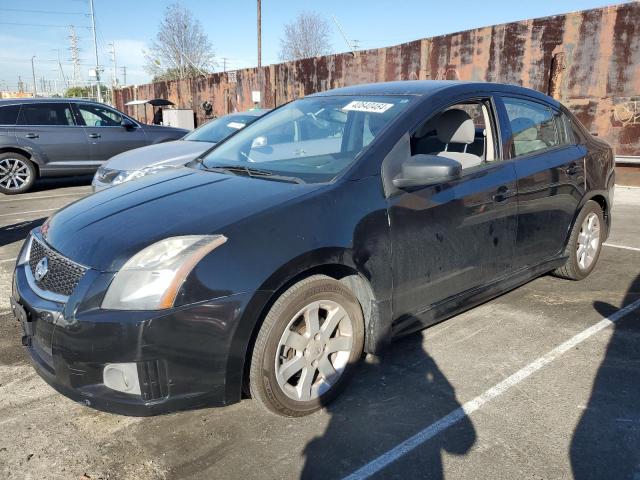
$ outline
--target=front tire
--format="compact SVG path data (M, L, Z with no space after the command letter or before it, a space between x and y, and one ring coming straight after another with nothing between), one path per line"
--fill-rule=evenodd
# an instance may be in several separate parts
M581 280L588 276L595 267L601 250L605 232L605 225L603 212L599 204L594 201L588 201L581 210L573 227L565 252L567 259L565 265L554 270L553 274L559 277L572 280Z
M363 351L364 337L364 323L362 310L358 301L348 288L338 281L323 275L314 275L295 284L279 297L269 311L259 331L253 351L250 370L250 390L253 398L269 411L285 416L296 417L307 415L317 410L335 398L344 387Z
M8 195L24 193L30 190L37 176L37 171L33 163L28 159L25 156L11 152L0 154L0 192Z

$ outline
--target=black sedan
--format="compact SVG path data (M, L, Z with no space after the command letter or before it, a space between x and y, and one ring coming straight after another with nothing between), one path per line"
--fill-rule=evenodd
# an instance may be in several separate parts
M103 191L68 206L31 233L20 254L13 282L12 306L24 329L23 341L39 374L60 392L94 407L125 414L146 415L208 405L226 405L240 400L243 389L269 410L294 417L311 413L339 394L364 351L376 354L393 338L419 330L474 306L547 272L578 281L593 270L609 230L614 183L613 154L608 144L591 136L569 111L553 99L527 89L499 84L425 81L362 85L311 95L274 110L191 163L190 168L161 173Z

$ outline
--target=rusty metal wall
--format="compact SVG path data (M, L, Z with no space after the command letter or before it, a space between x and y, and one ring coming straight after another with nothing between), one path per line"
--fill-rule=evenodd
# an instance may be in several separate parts
M121 89L116 92L116 106L139 119L144 119L143 107L124 107L125 103L133 99L168 98L183 108L193 108L199 124L208 119L200 105L205 101L211 102L216 116L253 107L251 91L262 90L262 107L273 107L309 93L360 83L416 79L453 79L512 83L553 94L572 110L589 129L614 145L617 154L640 156L640 1L620 5L487 27L419 40L391 47L313 58L232 72L220 73L180 81L162 82ZM151 107L147 107L147 118L152 119Z

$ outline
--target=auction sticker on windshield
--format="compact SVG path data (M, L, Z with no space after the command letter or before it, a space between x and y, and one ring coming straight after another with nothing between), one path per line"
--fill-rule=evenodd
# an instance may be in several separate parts
M344 107L343 106L342 110L347 111L355 111L373 113L383 113L393 106L393 103L388 103L365 101L352 101Z
M244 123L236 122L231 122L227 124L227 127L235 129L242 129L245 125Z

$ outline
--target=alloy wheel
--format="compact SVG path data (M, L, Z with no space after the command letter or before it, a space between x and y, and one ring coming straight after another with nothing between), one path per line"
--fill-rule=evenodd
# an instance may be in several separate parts
M344 308L334 301L322 300L310 303L299 311L290 321L280 339L276 353L275 366L276 377L279 387L289 398L299 401L314 400L329 390L338 380L347 366L353 345L353 322Z
M4 158L0 160L0 186L5 188L8 190L19 190L30 181L31 173L25 161L18 158Z
M583 270L587 270L593 263L598 251L600 243L600 221L597 214L591 211L585 218L582 224L577 243L577 258L579 267Z

